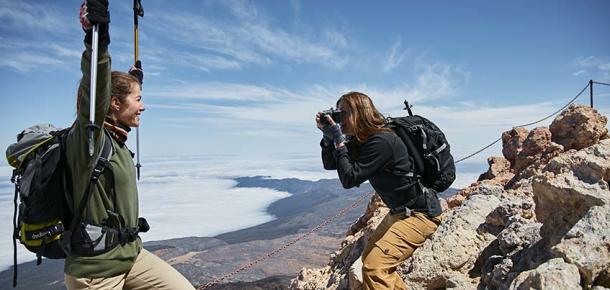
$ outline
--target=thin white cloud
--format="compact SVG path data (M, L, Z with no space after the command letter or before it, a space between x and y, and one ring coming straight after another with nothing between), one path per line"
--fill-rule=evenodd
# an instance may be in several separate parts
M57 56L75 58L80 58L82 54L82 50L70 49L65 47L58 44L51 44L49 47Z
M184 102L179 98L172 98L169 104L153 104L151 108L189 112L178 117L162 120L174 124L215 124L209 130L218 132L212 134L247 135L253 138L278 138L282 140L301 140L316 139L318 133L315 128L314 113L332 106L340 95L351 90L358 90L370 95L381 112L395 117L406 115L405 111L401 110L404 95L434 95L440 89L432 88L430 92L425 92L426 86L379 88L364 85L342 86L329 86L315 85L297 91L269 86L263 87L237 84L215 83L210 85L197 85L193 91L187 90L181 93ZM439 125L451 141L456 158L462 157L479 149L500 137L502 132L510 129L514 126L525 124L542 118L561 107L567 98L564 96L547 99L558 101L508 106L483 104L467 100L455 106L426 105L421 98L413 112L427 117ZM211 97L230 100L246 100L252 103L236 105L232 103L226 104L206 104L207 98ZM496 146L473 159L481 163L493 152L499 152L500 148ZM552 118L534 126L549 126ZM209 89L206 99L200 96ZM168 91L179 90L174 88Z
M573 73L572 75L574 76L578 76L586 73L586 71L581 69L582 70L578 70L578 71Z
M578 71L572 74L573 76L577 76L585 74L589 74L591 78L596 79L602 81L610 81L610 57L606 56L588 56L586 57L579 57L574 60L575 64Z
M24 73L35 69L39 70L58 69L66 69L66 65L63 61L53 57L42 55L30 53L24 52L20 53L4 55L0 60L0 67L9 67L14 69L19 72Z
M63 19L58 11L56 10L54 5L48 5L36 1L34 6L33 2L6 0L0 0L0 22L9 27L21 28L26 27L33 29L40 29L40 30L57 32L59 30L69 30L69 25Z
M284 89L267 86L250 85L233 83L209 82L198 84L188 85L166 86L158 88L154 88L147 92L147 96L151 97L167 99L167 98L176 99L190 99L213 100L253 101L258 102L280 101L280 98L294 96L294 94Z
M67 48L58 42L57 43L43 42L34 42L17 39L12 39L0 46L0 53L4 56L0 60L0 67L8 67L21 73L25 73L35 69L41 71L68 70L67 63L71 60L80 58L82 52L77 50Z
M204 17L197 13L179 12L172 12L168 11L155 17L160 19L153 29L167 37L173 42L185 46L194 51L197 55L204 54L215 55L217 60L222 59L221 64L209 67L223 69L234 69L239 68L243 65L268 65L275 62L284 61L299 63L312 63L334 68L340 68L345 66L348 58L341 49L347 42L346 37L337 31L329 30L319 31L322 37L315 35L311 36L303 35L280 28L271 24L269 18L261 8L241 1L229 1L228 3L222 2L218 3L221 9L227 10L233 18L227 19L212 15Z
M389 72L393 70L404 62L409 51L402 49L401 44L401 40L399 39L391 46L390 51L383 65L383 72Z
M589 68L598 66L606 61L603 60L605 59L595 56L588 56L586 57L578 57L575 62L580 67L584 67Z

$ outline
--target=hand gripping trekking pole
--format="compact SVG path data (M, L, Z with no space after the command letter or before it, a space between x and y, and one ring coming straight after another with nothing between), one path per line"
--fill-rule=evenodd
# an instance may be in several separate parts
M92 27L92 44L91 67L91 77L90 92L89 123L87 127L88 131L88 147L89 156L92 157L94 153L94 130L98 127L95 123L96 90L97 73L98 51L98 44L99 36L98 31L99 25L97 24Z
M133 8L134 12L134 65L136 65L139 61L138 33L138 17L144 17L144 12L143 8L141 4L141 0L134 0L134 4ZM137 172L137 179L140 180L140 169L142 166L140 162L140 150L139 126L136 129L136 158L137 162L136 166Z

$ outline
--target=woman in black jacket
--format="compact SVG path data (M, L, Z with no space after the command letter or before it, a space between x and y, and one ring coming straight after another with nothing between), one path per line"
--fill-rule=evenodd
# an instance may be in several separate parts
M413 251L422 244L437 228L441 221L441 211L440 203L434 191L423 187L417 178L412 176L413 165L406 147L399 137L391 129L385 128L385 120L367 95L357 92L351 92L341 96L336 105L341 112L341 123L336 125L329 115L321 113L316 114L317 125L324 135L321 145L324 168L328 170L337 170L340 181L345 188L352 188L368 180L372 186L390 209L390 213L383 220L364 249L362 257L364 289L406 289L406 285L395 271L398 265L412 255Z

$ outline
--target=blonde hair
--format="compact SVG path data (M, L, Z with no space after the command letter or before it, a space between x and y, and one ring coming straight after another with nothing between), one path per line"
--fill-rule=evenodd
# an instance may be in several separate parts
M377 133L384 132L392 132L389 128L384 128L385 122L384 116L377 110L369 96L363 93L357 92L350 92L340 97L337 103L337 108L341 103L343 108L342 115L342 121L347 123L357 141L360 143L366 142L370 136Z

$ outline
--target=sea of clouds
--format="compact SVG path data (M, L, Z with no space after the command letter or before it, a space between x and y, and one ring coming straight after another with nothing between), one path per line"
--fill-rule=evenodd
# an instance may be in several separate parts
M144 241L160 240L192 236L212 236L264 223L275 219L266 212L266 208L275 201L289 196L289 193L266 188L237 188L235 178L249 176L264 176L275 179L288 178L297 178L303 180L318 180L324 178L336 178L336 171L323 171L319 155L261 156L244 158L243 156L214 156L155 157L143 160L142 175L139 182L140 216L146 217L151 226L151 231L140 235ZM12 263L13 250L11 238L12 234L13 203L14 187L10 180L12 168L0 165L0 234L4 241L0 243L0 269L7 269ZM457 188L466 186L475 180L480 172L484 171L484 165L476 164L469 166L460 166L465 170L458 170L458 178L453 186ZM34 260L36 256L18 244L18 263Z

